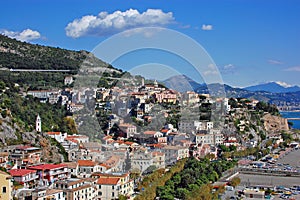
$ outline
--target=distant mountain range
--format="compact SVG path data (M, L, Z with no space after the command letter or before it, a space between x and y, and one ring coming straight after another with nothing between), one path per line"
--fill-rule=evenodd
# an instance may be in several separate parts
M279 82L270 82L262 84L247 87L243 88L243 89L254 92L261 91L263 91L275 93L282 93L295 92L300 91L300 87L296 86L287 86Z
M188 77L184 75L178 75L169 78L162 82L168 87L182 92L187 91L194 91L200 94L203 93L209 93L216 96L222 96L240 98L245 98L254 99L267 102L278 105L285 105L287 104L292 105L296 105L300 104L300 89L298 86L290 87L285 87L275 82L253 86L245 88L235 88L225 84L221 84L217 83L207 85L203 83L198 83Z
M177 76L173 76L163 81L162 81L166 87L171 88L177 91L182 92L189 91L193 91L206 84L202 84L198 83L187 76L185 75L175 75Z

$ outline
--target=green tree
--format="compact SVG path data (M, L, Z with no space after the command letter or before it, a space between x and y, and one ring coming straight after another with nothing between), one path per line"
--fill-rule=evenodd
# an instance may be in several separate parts
M234 187L235 187L240 184L241 180L239 177L235 177L230 181L230 185Z

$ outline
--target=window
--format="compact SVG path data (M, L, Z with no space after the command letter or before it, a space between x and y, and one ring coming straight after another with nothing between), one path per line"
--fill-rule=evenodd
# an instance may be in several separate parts
M112 192L112 197L114 197L114 192Z
M7 191L6 192L6 187L2 187L2 193L6 193Z

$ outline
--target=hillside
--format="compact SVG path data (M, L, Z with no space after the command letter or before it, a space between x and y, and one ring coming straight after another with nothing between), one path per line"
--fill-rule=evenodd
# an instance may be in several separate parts
M73 51L59 48L37 45L19 41L10 38L0 34L0 79L4 82L11 82L34 89L57 87L62 87L64 78L67 75L76 75L84 65L88 65L92 67L108 68L112 68L112 66L96 58L91 54L85 51ZM14 69L55 70L67 70L64 72L32 72L24 71L20 72L16 71L11 71L11 69L16 70Z

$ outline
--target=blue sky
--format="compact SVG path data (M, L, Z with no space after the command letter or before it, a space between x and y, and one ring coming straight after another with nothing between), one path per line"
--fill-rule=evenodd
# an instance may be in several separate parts
M271 81L281 81L293 85L300 85L300 20L300 1L294 0L209 0L205 1L199 0L174 0L170 1L154 0L73 0L60 1L52 0L18 0L8 0L1 3L2 7L0 14L0 31L4 34L34 43L70 49L92 51L97 45L117 32L131 28L146 26L161 26L178 31L190 37L203 46L220 70L224 82L230 85L241 87ZM141 52L134 55L125 56L113 63L116 67L128 70L136 65L151 63L161 63L176 68L176 64L181 67L180 73L184 73L194 79L192 70L185 69L187 63L180 61L167 62L170 56L158 56L159 52L149 53L148 57ZM105 23L115 16L117 11L124 17L123 22L110 26ZM101 24L85 27L85 20ZM139 16L133 19L129 17L133 12ZM101 17L97 15L101 12L108 12Z

